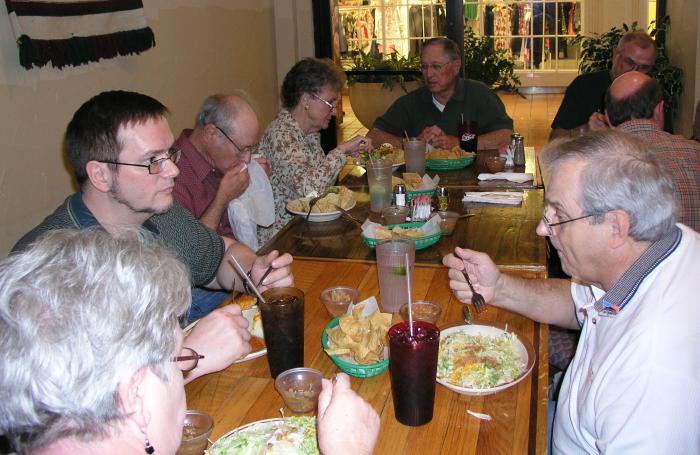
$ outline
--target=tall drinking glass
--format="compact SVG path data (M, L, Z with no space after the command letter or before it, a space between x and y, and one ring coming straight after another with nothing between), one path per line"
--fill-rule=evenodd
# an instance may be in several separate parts
M392 169L393 161L390 159L370 159L367 164L367 170L370 198L370 211L380 213L382 209L391 205L392 191Z
M406 163L406 171L416 173L422 176L425 174L426 143L423 139L415 138L403 139L404 154Z
M476 121L464 120L459 126L459 130L460 148L465 151L470 152L476 153L478 144L478 122Z
M409 273L412 282L415 259L415 242L408 240L384 240L376 245L376 249L378 278L379 282L381 306L384 312L397 313L403 304L407 303L408 299L406 280ZM405 258L407 252L409 256L409 266L408 270L406 269Z
M402 322L391 327L388 334L390 353L390 373L395 414L398 421L404 425L415 426L426 424L432 419L434 404L440 331L434 324L422 321L414 321L413 330L415 335L411 338L409 322Z
M263 332L267 349L267 356L272 378L276 378L279 373L292 368L303 367L304 355L304 292L295 288L287 287L266 290L262 295L266 302L258 302L262 320Z

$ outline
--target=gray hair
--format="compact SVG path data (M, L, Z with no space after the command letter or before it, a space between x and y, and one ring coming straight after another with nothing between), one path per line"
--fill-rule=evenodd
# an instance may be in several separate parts
M427 40L423 44L423 49L429 46L433 45L437 45L441 46L443 51L448 58L453 61L456 60L461 60L461 55L459 47L456 42L448 38L444 37L436 37Z
M207 97L203 103L197 115L196 124L196 128L202 128L208 124L213 124L223 129L229 134L235 134L237 131L236 121L244 106L248 105L254 110L251 100L245 92L241 91L236 91L231 94L216 94Z
M607 212L614 210L624 210L630 217L630 236L637 241L655 241L661 238L673 228L676 220L676 206L673 183L670 177L658 161L650 147L641 141L627 134L613 130L594 132L569 141L555 141L545 148L542 161L548 173L556 172L563 163L569 160L581 160L584 165L579 184L579 193L575 199L585 214L599 214L589 219L593 223L602 223Z
M5 434L19 453L31 451L67 437L75 437L87 441L106 436L109 423L126 417L120 410L118 387L120 382L142 368L149 368L163 380L167 380L167 365L176 348L178 316L186 310L190 302L189 272L175 255L143 232L130 229L113 236L103 230L93 229L84 231L58 230L47 232L23 252L11 255L0 262L0 433Z

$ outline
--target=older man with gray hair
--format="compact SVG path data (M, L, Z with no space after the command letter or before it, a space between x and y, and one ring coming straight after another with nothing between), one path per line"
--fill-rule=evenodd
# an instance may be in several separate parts
M459 248L442 260L449 267L450 285L459 301L471 302L472 294L461 273L465 269L477 290L491 304L547 324L582 329L577 351L563 381L554 420L553 453L700 453L700 375L698 371L698 348L700 341L697 270L700 265L700 234L675 220L675 197L671 180L652 152L642 142L617 131L594 132L574 140L552 143L543 154L549 179L545 199L545 210L536 232L551 239L571 280L528 280L502 273L486 254Z
M610 125L620 130L638 137L650 145L659 161L666 167L674 183L679 212L678 221L700 232L700 143L682 136L670 134L664 131L664 109L663 90L659 82L640 72L631 71L617 78L606 92L606 119Z

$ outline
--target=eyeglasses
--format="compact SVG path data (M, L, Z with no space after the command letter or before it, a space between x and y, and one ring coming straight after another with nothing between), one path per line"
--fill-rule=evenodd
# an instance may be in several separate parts
M176 148L170 148L165 157L157 158L150 158L149 164L143 164L127 163L109 160L97 160L98 162L117 165L121 165L148 168L149 174L158 174L163 171L165 163L170 161L175 164L179 161L181 154L181 150Z
M224 137L230 141L234 146L238 150L244 154L255 154L260 143L256 143L245 147L241 147L221 128L217 125L214 125Z
M646 74L647 73L652 69L652 65L645 64L641 64L628 57L624 57L623 61L626 65L632 67L632 70L641 72Z
M337 109L337 102L333 103L330 102L320 97L315 94L311 93L311 96L325 104L329 109L331 111L335 109Z
M198 364L198 360L206 357L197 353L194 349L186 347L182 347L183 351L187 351L190 353L187 355L170 357L170 362L176 362L179 369L183 372L188 372L194 369Z
M420 70L425 73L429 70L427 69L431 69L435 72L440 72L443 68L451 63L452 62L447 62L440 64L436 63L432 63L428 64L427 63L423 64L420 65Z
M553 236L554 232L554 227L558 226L579 220L587 218L598 215L597 213L592 214L584 215L574 218L558 222L552 223L549 220L546 215L546 208L543 214L542 219L548 230L548 234Z

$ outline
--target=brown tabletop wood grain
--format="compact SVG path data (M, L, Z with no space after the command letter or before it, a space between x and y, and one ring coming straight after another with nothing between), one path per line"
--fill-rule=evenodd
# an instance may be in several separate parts
M525 270L542 274L546 272L546 248L544 239L534 233L542 215L543 201L543 190L532 189L524 190L523 203L517 206L461 202L464 190L450 187L450 209L461 213L474 213L471 217L459 219L454 233L449 236L442 236L439 242L432 246L416 252L416 263L420 265L440 265L443 256L454 250L456 245L488 253L498 265L505 269ZM296 258L311 258L331 260L341 259L372 262L376 260L374 250L363 243L360 235L361 229L356 223L343 217L333 221L318 223L304 221L303 217L297 216L262 248L259 253L263 254L275 249L289 253ZM369 215L373 221L381 221L377 214L371 214L368 202L357 203L350 213L363 222Z
M546 453L547 416L547 352L548 330L546 326L490 306L486 311L478 316L478 321L506 323L526 337L534 346L537 356L532 373L520 383L498 394L480 397L459 395L442 386L437 385L433 421L421 427L405 427L395 419L388 371L369 379L352 378L353 389L372 405L381 417L381 430L375 454L422 454L426 453L465 454L503 454ZM199 378L186 386L188 408L204 411L212 415L216 424L210 439L215 440L232 429L257 420L277 417L284 404L269 374L267 356L233 365L223 371ZM328 378L339 370L321 348L321 334L331 319L319 299L320 292L326 287L343 284L358 287L362 299L373 295L378 296L377 270L374 265L361 262L301 260L296 258L292 267L297 287L305 292L305 366L318 369ZM438 326L462 320L462 307L449 290L446 268L417 267L415 271L413 297L438 303L443 310ZM467 410L488 414L493 420L484 421L468 415Z

